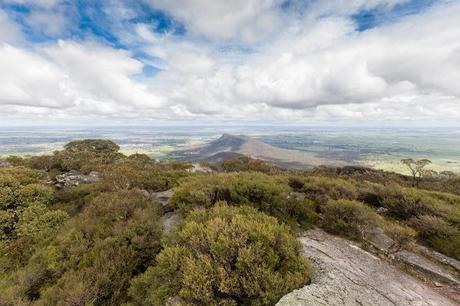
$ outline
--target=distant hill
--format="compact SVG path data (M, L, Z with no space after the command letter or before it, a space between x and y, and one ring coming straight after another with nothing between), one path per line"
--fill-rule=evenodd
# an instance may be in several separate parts
M174 152L176 156L193 161L210 161L219 162L223 160L243 155L272 162L287 168L298 168L302 169L320 165L337 166L342 166L346 163L337 160L320 158L311 153L302 151L285 149L273 146L248 136L240 135L223 134L220 138L203 145L190 148L180 151Z

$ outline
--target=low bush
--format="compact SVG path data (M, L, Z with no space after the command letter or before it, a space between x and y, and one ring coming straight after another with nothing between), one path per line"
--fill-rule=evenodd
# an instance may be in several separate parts
M433 205L431 205L431 199L429 198L419 196L417 193L411 192L403 192L399 190L394 190L384 195L382 202L382 206L388 209L388 214L398 219L403 220L407 220L413 217L426 214L430 214L434 212Z
M307 177L303 186L301 190L307 197L320 203L326 203L330 199L336 200L341 199L356 200L358 196L358 191L354 184L348 180L335 178L323 177Z
M275 219L246 206L238 207L230 207L223 203L219 203L208 211L196 210L189 214L182 226L157 257L157 263L143 274L133 280L129 293L135 305L164 305L169 298L180 297L185 304L198 305L273 305L283 295L310 282L310 266L307 260L300 255L301 245L285 226L279 224Z
M119 305L126 301L129 284L132 277L144 271L153 261L160 248L161 226L157 205L138 190L124 190L113 192L101 193L90 201L80 213L66 223L52 241L38 249L24 266L11 273L3 276L0 292L0 296L7 296L9 304L13 305L20 300L29 303L33 301L39 305L89 305ZM36 233L34 229L38 222L28 222L18 233L32 235ZM33 211L26 215L35 215L38 211ZM41 219L48 218L43 213Z
M404 248L409 248L414 241L417 235L416 231L407 225L395 223L396 222L386 221L383 227L386 234L394 241L394 245L392 247L392 251L396 252Z
M240 172L244 171L248 172L249 171L267 173L276 173L281 171L281 169L275 165L259 159L255 159L245 156L241 156L243 157L238 157L233 159L229 159L222 162L221 166L223 171L228 172Z
M381 222L381 217L376 214L374 210L360 202L349 200L341 199L339 200L330 200L325 204L320 207L322 214L321 226L326 230L334 234L340 235L357 240L365 239L369 233L373 231Z
M318 216L316 212L316 203L311 200L296 197L291 195L291 188L287 185L284 177L271 176L260 173L247 173L243 172L235 174L220 174L192 177L186 180L176 189L171 201L174 206L181 211L186 213L196 207L209 208L215 205L219 201L225 201L230 204L235 205L249 205L277 218L281 221L289 224L296 228L307 228L317 220Z
M410 220L409 224L418 231L418 237L432 248L442 253L460 260L460 230L456 227L453 226L439 217L427 215L423 215Z

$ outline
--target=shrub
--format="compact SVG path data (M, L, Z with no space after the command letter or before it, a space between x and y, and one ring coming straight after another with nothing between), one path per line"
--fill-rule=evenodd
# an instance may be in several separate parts
M118 305L126 301L129 282L133 276L142 272L150 265L160 249L161 225L157 206L139 190L125 190L121 191L102 193L91 200L82 212L67 222L56 236L46 246L42 246L28 261L26 265L14 272L0 289L0 296L8 294L10 300L36 301L37 305L76 304ZM34 236L36 222L29 222L18 232ZM41 214L41 219L52 220L54 215L48 216ZM26 215L35 215L38 210L34 210Z
M304 180L300 177L296 176L292 176L288 178L288 184L292 189L296 191L300 191L303 187L305 184Z
M387 221L384 225L384 230L387 235L394 241L394 246L393 244L392 248L395 253L403 248L408 248L410 245L414 240L417 234L417 232L407 225L403 225L392 222Z
M381 221L381 219L372 209L360 202L342 199L338 200L331 200L321 207L322 216L323 218L321 224L323 228L332 233L342 235L352 239L363 239L378 226Z
M169 169L169 165L157 164L147 156L139 154L135 154L119 161L115 164L107 166L104 171L104 177L103 182L107 188L114 190L137 188L155 192L167 190L177 185L179 177L184 177L188 175L187 171L183 169L177 169L175 170Z
M312 200L290 196L291 190L289 186L284 182L284 178L280 178L259 173L251 173L243 172L236 174L222 174L191 177L185 181L176 189L171 201L172 204L181 211L186 213L196 207L210 208L216 203L220 201L225 201L229 204L236 205L249 205L277 218L281 221L296 227L306 228L317 221L316 205Z
M50 210L48 206L53 197L53 188L41 184L42 172L19 167L12 167L5 169L0 169L0 273L11 270L25 263L31 255L34 249L42 246L43 243L54 237L54 235L67 218L67 214L59 210Z
M275 219L248 207L229 207L224 202L212 208L207 212L203 210L196 210L189 215L182 226L157 257L157 264L133 280L129 293L135 305L164 305L168 299L179 295L187 304L200 305L272 305L284 294L309 282L310 278L310 267L306 259L300 256L301 245L285 226L279 224Z
M305 182L301 190L307 197L320 203L324 203L328 201L328 199L335 199L333 200L343 199L356 200L358 196L357 189L350 181L343 179L332 178L324 177L308 177Z
M72 141L64 146L65 150L71 152L84 152L105 153L115 153L119 151L120 147L113 142L109 140L97 139L87 139L83 140Z
M223 161L221 166L223 171L228 172L235 172L250 171L266 173L273 173L281 171L276 165L271 164L259 159L255 159L245 156L234 158Z
M442 253L460 260L460 230L457 228L451 225L439 217L426 215L425 215L410 219L409 224L418 231L418 237L434 249Z
M433 199L422 194L412 189L391 188L393 189L387 189L385 194L383 196L382 202L382 206L388 209L388 214L398 219L403 220L407 220L415 216L427 214L432 214L434 211Z

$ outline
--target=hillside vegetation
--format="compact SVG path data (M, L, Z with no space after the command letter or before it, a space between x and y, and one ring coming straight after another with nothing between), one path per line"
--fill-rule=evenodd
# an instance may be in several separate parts
M126 156L120 153L118 145L106 140L73 141L52 155L23 158L10 157L0 169L0 305L273 305L285 294L309 283L313 272L309 261L301 255L301 248L295 233L317 226L327 231L360 242L377 229L381 229L397 243L396 248L409 248L416 241L453 258L460 259L460 179L454 176L423 178L415 186L409 177L386 172L354 167L332 168L319 167L309 171L288 171L259 160L239 156L214 167L212 173L193 171L193 165L188 163L158 163L141 154ZM83 176L97 171L98 179L90 182L62 185L56 183L59 177L72 170ZM172 214L182 217L170 231L164 231L164 219ZM156 192L175 191L167 205L156 198Z

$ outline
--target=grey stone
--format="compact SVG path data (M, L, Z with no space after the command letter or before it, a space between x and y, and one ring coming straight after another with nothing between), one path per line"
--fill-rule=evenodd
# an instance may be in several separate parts
M60 188L65 187L69 187L78 186L82 184L87 184L94 183L100 180L101 176L101 173L94 171L91 172L87 175L82 174L78 171L74 170L69 171L69 172L59 175L55 177L55 185Z
M460 285L460 281L444 269L438 265L424 257L420 255L406 250L401 251L396 253L394 258L411 267L432 277L439 280L456 285Z
M162 219L162 228L165 233L169 233L182 219L181 216L176 214L172 212L165 214Z
M315 274L311 284L288 294L282 298L277 305L281 306L312 305L348 305L372 306L381 305L434 305L452 306L458 304L442 295L420 280L398 269L387 262L362 249L350 241L330 235L319 229L315 229L306 232L300 239L304 247L303 251L305 256L312 258Z
M168 206L170 198L173 196L173 191L172 189L161 192L155 192L151 193L151 196L158 201L161 206L164 207Z
M460 261L457 260L435 251L428 248L420 245L416 245L416 249L421 253L426 256L443 264L450 266L456 270L458 272L460 272Z
M0 161L0 167L12 167L13 165L12 163L4 161Z

